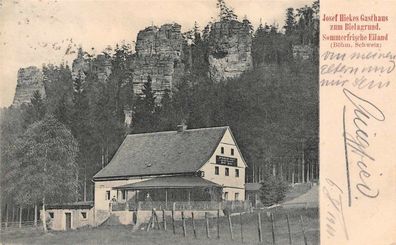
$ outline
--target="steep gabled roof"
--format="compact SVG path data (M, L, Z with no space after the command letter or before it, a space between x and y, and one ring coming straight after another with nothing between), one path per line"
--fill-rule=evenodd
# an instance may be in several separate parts
M129 135L126 137L113 158L108 165L94 176L94 180L118 177L141 176L145 176L166 174L191 173L197 171L201 166L207 162L216 149L228 127L215 127L213 128L208 128L185 130L181 132L171 131Z

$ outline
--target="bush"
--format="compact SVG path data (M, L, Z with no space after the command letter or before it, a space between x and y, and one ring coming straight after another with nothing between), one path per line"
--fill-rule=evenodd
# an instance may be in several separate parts
M268 175L261 183L260 194L259 192L260 199L263 205L268 206L281 202L285 197L287 191L289 187L287 182L286 182L282 180L278 179L271 175Z

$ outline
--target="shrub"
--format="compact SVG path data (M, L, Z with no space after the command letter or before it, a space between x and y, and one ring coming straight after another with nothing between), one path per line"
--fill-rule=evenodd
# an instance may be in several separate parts
M259 194L261 202L264 204L262 205L268 206L281 202L285 197L287 191L289 187L287 182L284 181L280 179L278 179L271 175L269 175L261 182L261 186Z

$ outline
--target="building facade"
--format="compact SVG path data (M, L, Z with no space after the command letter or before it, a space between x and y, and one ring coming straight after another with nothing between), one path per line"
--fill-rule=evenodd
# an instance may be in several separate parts
M247 166L229 127L219 127L187 130L185 126L180 126L177 131L173 131L128 135L109 164L94 176L95 190L95 212L108 211L113 204L126 202L133 206L139 202L162 202L167 203L178 202L236 200L241 201L245 199L245 170Z

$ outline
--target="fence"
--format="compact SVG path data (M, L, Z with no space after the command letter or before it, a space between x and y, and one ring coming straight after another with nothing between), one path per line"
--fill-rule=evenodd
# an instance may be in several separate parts
M42 223L41 221L37 221L37 225L36 226L34 221L25 221L21 222L1 222L0 224L2 232L3 231L11 230L10 231L21 229L37 228L42 229Z
M209 215L209 212L205 212L204 219L196 219L194 213L190 211L173 211L171 216L166 216L165 210L152 210L151 218L143 227L146 232L153 230L160 230L164 232L171 232L175 235L197 239L218 239L250 243L255 242L275 245L278 244L315 244L319 243L319 221L317 209L303 209L290 211L284 209L277 211L260 211L252 213L241 213L229 214L224 217L220 216L220 210L217 211L217 215ZM174 217L180 212L181 220L176 220Z
M112 203L112 211L119 211L128 210L132 211L137 210L153 210L151 209L160 210L164 209L167 210L178 210L176 211L185 210L195 210L200 211L209 210L226 209L232 212L236 212L245 211L251 208L251 204L250 201L224 201L220 202L212 201L201 201L179 202L175 202L153 201L142 201L135 203L130 202L120 203Z

